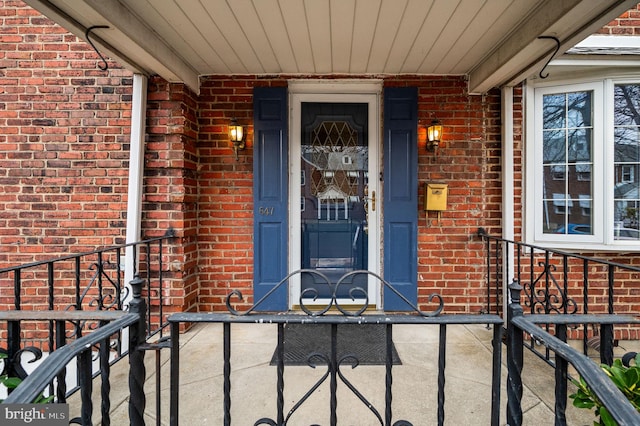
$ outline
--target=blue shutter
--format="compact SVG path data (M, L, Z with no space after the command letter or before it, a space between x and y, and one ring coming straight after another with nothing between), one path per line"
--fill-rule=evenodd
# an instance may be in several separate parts
M288 203L287 161L288 151L287 124L287 88L254 88L254 182L253 190L254 198L254 303L258 301L287 275ZM270 296L258 309L264 311L284 311L288 309L288 287L284 285Z
M417 231L418 209L417 168L417 88L386 88L384 94L384 277L396 290L413 303L417 303ZM397 310L410 310L411 308L389 289L384 290L384 309L388 311Z

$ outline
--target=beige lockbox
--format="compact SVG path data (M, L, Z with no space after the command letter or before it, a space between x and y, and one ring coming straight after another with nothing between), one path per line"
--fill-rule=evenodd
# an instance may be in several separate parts
M443 211L447 210L447 205L448 185L439 183L425 183L425 210L430 211Z

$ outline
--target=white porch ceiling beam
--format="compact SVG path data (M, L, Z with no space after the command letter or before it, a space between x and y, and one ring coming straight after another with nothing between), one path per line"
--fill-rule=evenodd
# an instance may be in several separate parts
M150 54L164 67L168 69L195 92L199 94L199 77L198 72L181 59L180 55L168 45L153 31L127 9L118 0L85 0L87 4L109 21L111 25L121 31L134 43Z
M85 40L86 40L84 35L88 27L81 23L49 1L45 0L22 0L27 4L58 24L68 31ZM135 72L146 74L149 72L143 67L137 64L132 60L119 52L113 47L97 36L93 34L92 41L100 48L110 52L111 59L116 59L119 63Z
M556 48L552 40L537 40L540 35L557 36L561 43L559 55L599 29L637 4L637 0L618 0L614 1L600 0L545 0L528 19L523 22L486 58L469 73L469 93L482 93L494 87L516 84L542 68ZM571 22L585 22L578 28L571 28Z
M199 73L180 57L179 53L174 50L150 28L117 0L85 0L80 3L75 3L75 7L91 8L80 15L89 18L99 16L99 22L80 22L64 10L64 6L58 7L48 0L25 0L25 2L76 35L84 39L86 28L95 25L108 25L110 29L101 29L91 34L91 39L97 47L104 50L110 56L133 71L148 74L158 74L167 80L173 82L178 81L183 82L198 94L199 92ZM122 48L118 49L114 45L131 47L131 54L124 53ZM65 4L62 0L56 4ZM137 57L135 62L130 57Z

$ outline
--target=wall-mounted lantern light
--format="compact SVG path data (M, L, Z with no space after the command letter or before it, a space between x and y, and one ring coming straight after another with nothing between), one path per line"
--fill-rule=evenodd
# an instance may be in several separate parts
M442 133L442 126L439 120L434 119L428 127L427 130L427 143L426 147L428 151L436 151L440 144Z
M241 150L245 148L244 135L244 131L242 126L238 124L235 118L230 121L229 127L229 136L231 144L235 154L236 160L238 159L238 150Z

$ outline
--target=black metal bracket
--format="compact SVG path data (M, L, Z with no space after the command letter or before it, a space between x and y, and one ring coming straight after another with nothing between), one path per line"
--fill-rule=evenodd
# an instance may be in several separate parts
M109 66L104 56L102 55L93 42L90 37L91 32L96 29L107 29L111 27L104 25L96 25L90 27L86 29L85 33L85 37L91 46L100 58L102 63L98 63L98 68L103 71L108 70Z
M149 343L144 343L138 346L138 349L145 351L155 351L160 350L166 348L171 348L171 343L170 336L164 336L155 342Z
M538 39L547 39L554 40L556 44L555 50L554 52L547 61L539 73L539 77L542 79L546 79L549 75L549 72L545 75L543 75L543 73L558 52L560 48L560 42L558 38L554 36L539 36Z

